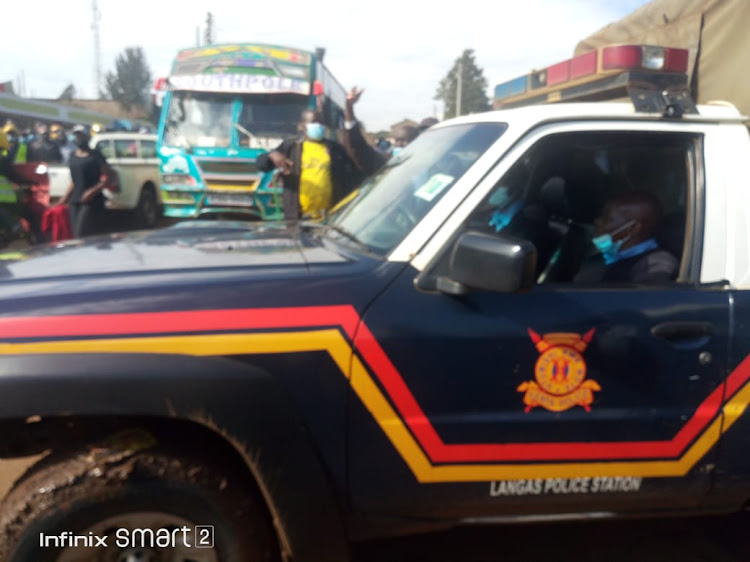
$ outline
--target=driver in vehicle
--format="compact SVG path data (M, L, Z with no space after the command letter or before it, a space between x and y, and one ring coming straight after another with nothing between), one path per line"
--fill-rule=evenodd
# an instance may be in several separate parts
M662 219L661 207L657 199L651 194L639 191L633 191L614 196L605 203L599 217L594 220L594 237L592 241L597 249L597 255L585 263L575 278L575 282L621 282L644 283L667 283L676 279L680 261L670 253L660 247L654 235Z

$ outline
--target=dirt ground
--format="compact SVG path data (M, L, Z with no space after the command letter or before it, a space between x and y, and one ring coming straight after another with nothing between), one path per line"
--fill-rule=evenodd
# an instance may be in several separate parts
M21 459L5 460L0 462L0 498L4 497L16 479L22 475L30 466L43 457L43 455L36 455L38 456L26 457Z

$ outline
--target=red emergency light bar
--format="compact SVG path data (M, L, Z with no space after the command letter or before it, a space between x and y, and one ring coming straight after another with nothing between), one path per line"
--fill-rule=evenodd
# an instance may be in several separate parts
M688 56L688 50L649 46L629 46L604 47L601 51L601 60L602 70L629 69L657 70L683 73L687 72Z
M507 100L515 102L529 96L533 96L571 86L588 83L612 74L625 71L638 71L685 74L687 72L689 51L684 49L644 45L620 45L601 48L553 65L525 76L501 84L496 87L494 99L496 107L503 106Z

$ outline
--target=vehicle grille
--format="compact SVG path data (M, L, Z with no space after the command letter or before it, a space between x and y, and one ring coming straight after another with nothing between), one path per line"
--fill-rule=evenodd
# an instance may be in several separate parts
M197 162L204 174L227 174L238 175L257 174L258 170L254 162L247 160L198 160Z

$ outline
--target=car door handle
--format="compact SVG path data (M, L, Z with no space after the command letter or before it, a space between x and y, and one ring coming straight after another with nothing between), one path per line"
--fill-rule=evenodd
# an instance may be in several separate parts
M674 343L700 343L707 342L710 337L715 333L715 326L709 322L691 321L684 321L680 322L667 322L656 325L652 327L651 332L652 336Z

